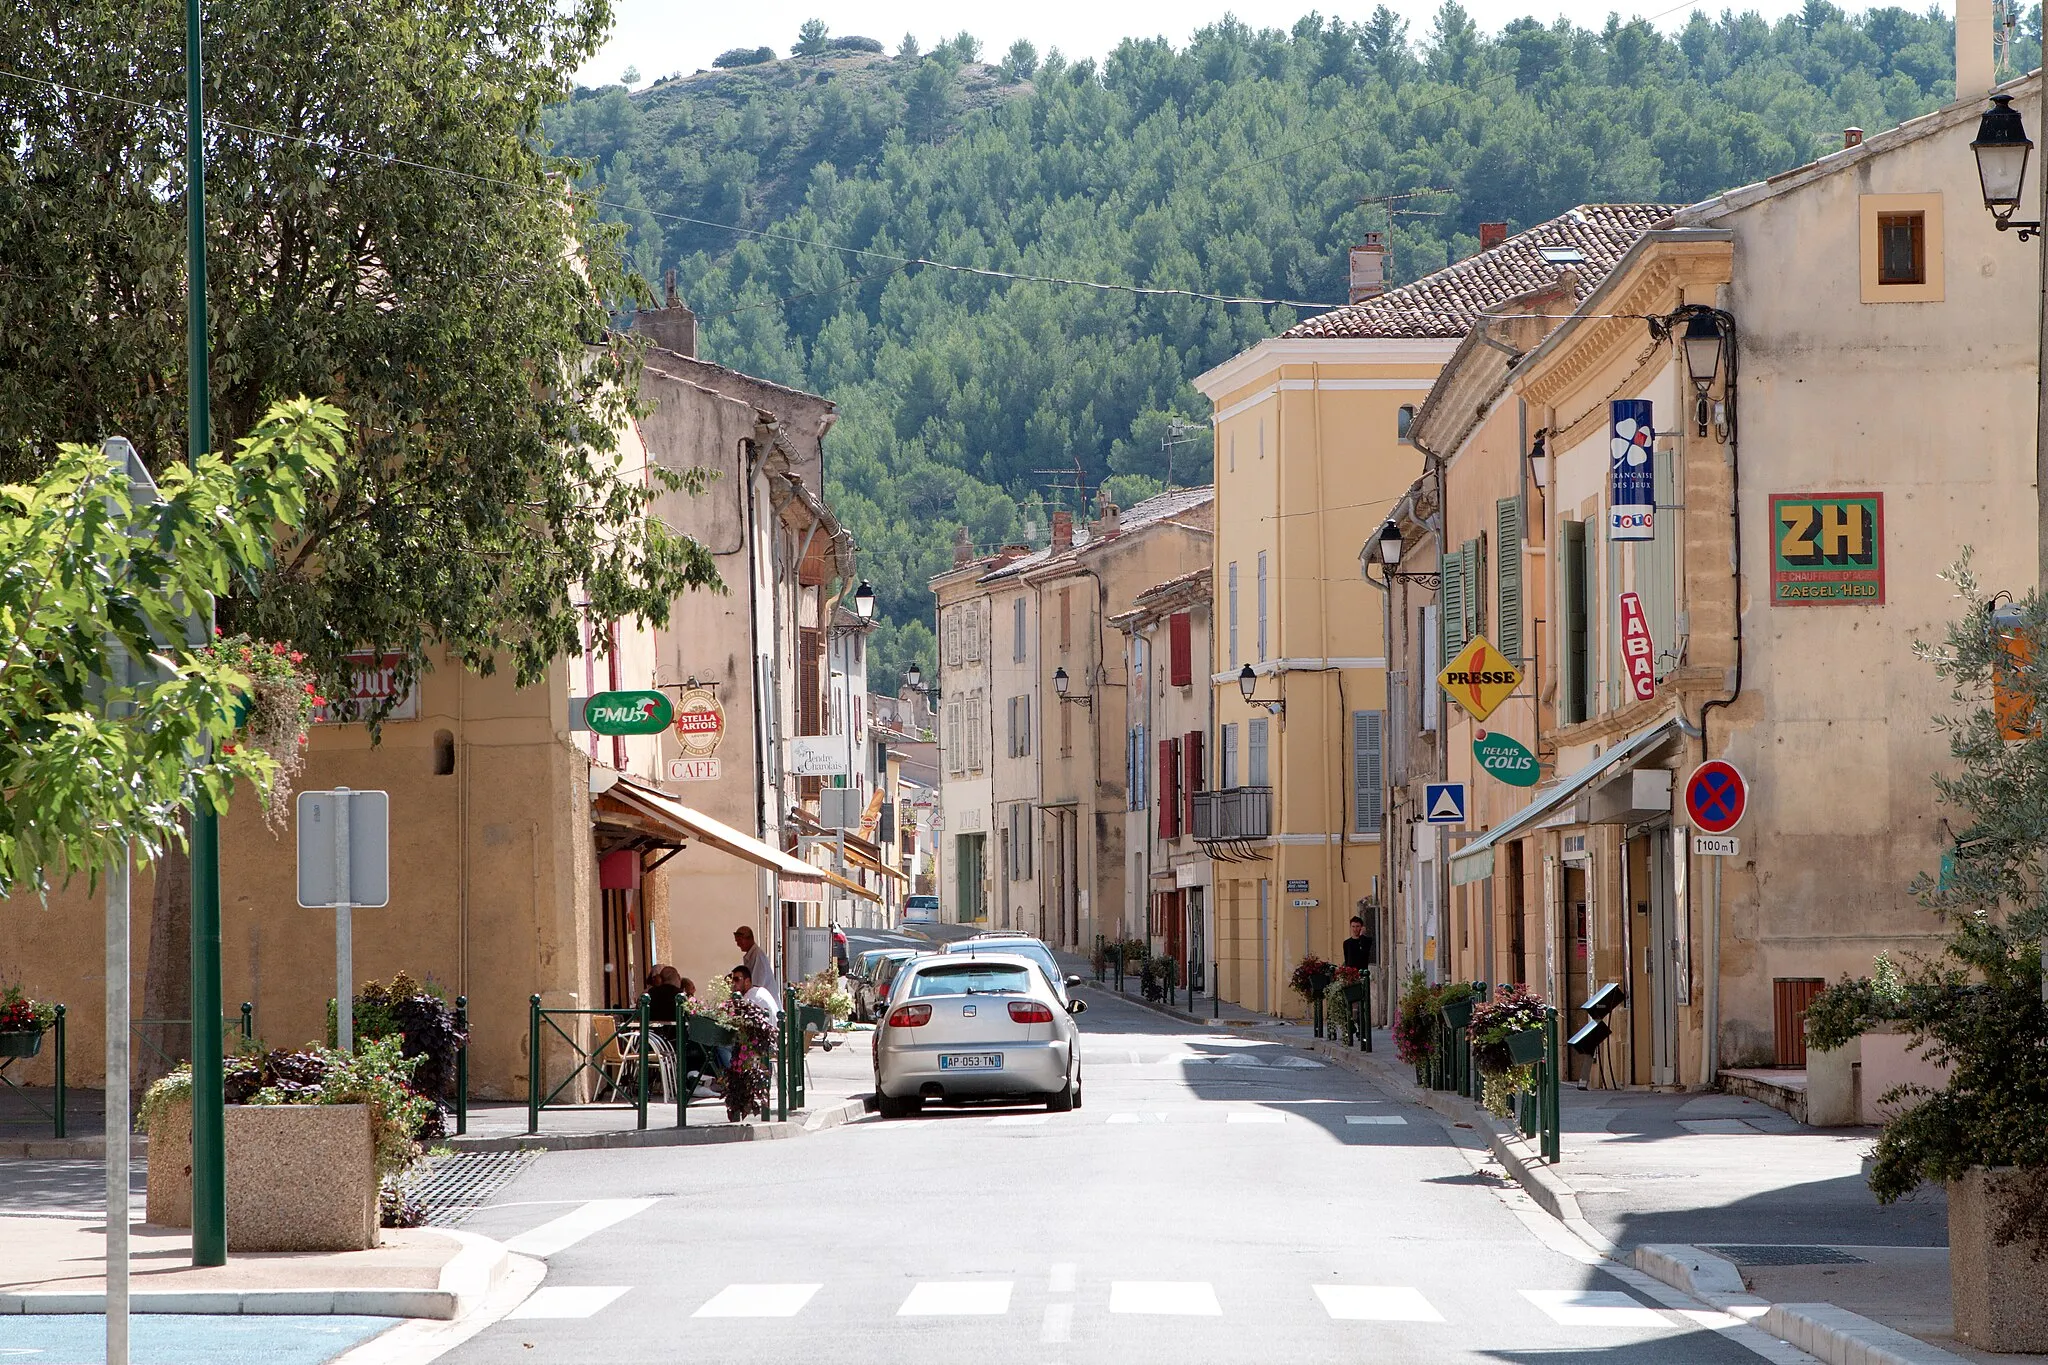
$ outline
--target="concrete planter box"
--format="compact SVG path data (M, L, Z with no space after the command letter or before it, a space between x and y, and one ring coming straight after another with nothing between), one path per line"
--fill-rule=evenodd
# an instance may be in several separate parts
M370 1109L365 1105L294 1105L290 1106L228 1106L225 1118L227 1241L230 1252L342 1251L367 1249L379 1245L378 1184ZM189 1101L168 1109L149 1130L147 1222L170 1227L191 1227L191 1115Z
M1976 1169L1948 1186L1948 1211L1954 1332L1957 1339L1981 1350L2006 1353L2048 1352L2048 1248L2034 1240L1998 1246L1993 1238L2009 1183L2017 1179L2011 1168Z
M1950 1068L1931 1063L1923 1055L1909 1050L1912 1039L1896 1025L1882 1025L1859 1036L1837 1050L1823 1052L1809 1048L1807 1062L1807 1123L1817 1127L1883 1124L1900 1106L1881 1107L1880 1098L1898 1085L1912 1083L1938 1091L1946 1089Z

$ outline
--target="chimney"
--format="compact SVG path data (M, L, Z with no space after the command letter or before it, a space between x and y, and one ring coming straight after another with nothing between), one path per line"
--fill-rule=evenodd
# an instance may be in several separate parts
M1994 66L1993 9L1992 0L1956 0L1955 34L1956 44L1956 98L1959 102L1980 99L1988 93L1994 84Z
M1119 509L1116 504L1104 498L1101 503L1096 529L1099 536L1104 537L1115 536L1119 531Z
M1482 252L1503 245L1507 236L1508 226L1507 222L1484 222L1479 225L1479 247Z
M655 346L686 357L695 358L696 322L694 313L680 301L677 290L675 269L669 269L664 276L664 305L661 309L639 311L634 316L633 330L647 337Z
M1364 233L1364 241L1350 251L1350 276L1348 302L1356 304L1380 294L1385 291L1384 264L1385 250L1381 233L1376 232Z
M1051 549L1054 554L1065 552L1073 547L1073 518L1071 512L1064 510L1057 510L1052 513Z
M953 565L956 569L966 566L973 558L973 548L967 529L963 526L956 529L953 544Z
M1843 130L1843 150L1849 149L1861 145L1864 136L1862 128L1850 127Z

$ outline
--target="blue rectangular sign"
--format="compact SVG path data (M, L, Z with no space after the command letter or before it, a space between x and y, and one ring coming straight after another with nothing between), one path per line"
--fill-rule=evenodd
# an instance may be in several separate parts
M1616 541L1643 541L1655 539L1655 480L1653 403L1647 399L1615 399L1611 401L1609 516L1609 539Z
M1467 794L1466 783L1426 783L1424 805L1426 822L1430 824L1461 825L1467 822Z

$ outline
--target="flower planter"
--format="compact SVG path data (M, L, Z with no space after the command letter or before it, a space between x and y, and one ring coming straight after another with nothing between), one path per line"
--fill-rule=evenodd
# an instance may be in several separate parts
M1468 997L1463 999L1446 1003L1440 1007L1440 1014L1447 1025L1453 1029L1465 1028L1469 1023L1477 1003L1476 997Z
M367 1105L291 1105L287 1106L227 1106L225 1114L227 1241L230 1252L338 1251L363 1250L379 1245L378 1180L370 1110ZM189 1101L169 1106L150 1127L147 1221L162 1226L191 1226L191 1113Z
M2048 1248L2037 1241L2020 1241L2000 1247L1993 1236L2016 1175L2010 1168L1976 1169L1948 1185L1948 1218L1954 1330L1957 1339L1981 1350L2006 1353L2048 1352Z
M42 1043L43 1030L0 1032L0 1057L17 1058L30 1058L39 1055Z
M1525 1065L1542 1061L1546 1037L1542 1029L1528 1029L1509 1034L1505 1041L1511 1063L1515 1065Z

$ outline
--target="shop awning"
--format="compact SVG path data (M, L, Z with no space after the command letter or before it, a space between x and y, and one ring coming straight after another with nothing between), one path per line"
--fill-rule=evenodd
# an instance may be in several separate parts
M882 902L883 898L880 893L862 885L829 869L818 869L826 883L852 893L867 900L878 903Z
M675 798L630 779L622 779L594 799L600 808L611 802L638 816L669 826L686 837L776 873L778 881L778 899L810 901L821 900L828 873L686 805Z
M1587 766L1537 792L1529 805L1477 839L1449 855L1451 885L1464 885L1493 875L1495 845L1518 837L1542 822L1605 775L1627 771L1669 737L1679 732L1679 722L1673 717L1609 748Z

